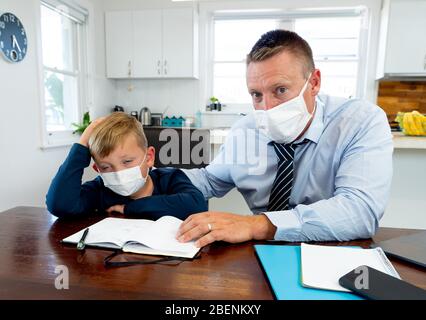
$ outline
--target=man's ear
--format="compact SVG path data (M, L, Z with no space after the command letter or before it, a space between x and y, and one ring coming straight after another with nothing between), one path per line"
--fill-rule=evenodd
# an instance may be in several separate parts
M147 149L147 166L149 167L153 167L155 162L155 148L153 146L149 146Z
M312 74L310 83L311 83L312 88L311 93L312 96L316 96L319 93L321 85L321 73L319 69L315 69Z

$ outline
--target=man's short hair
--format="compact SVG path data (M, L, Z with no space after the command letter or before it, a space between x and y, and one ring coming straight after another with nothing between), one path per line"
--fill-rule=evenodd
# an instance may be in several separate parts
M122 112L115 112L105 118L105 120L95 127L89 139L89 148L92 154L103 158L107 156L119 145L123 143L128 136L133 135L141 149L146 150L147 146L147 140L141 123L134 117Z
M263 61L276 55L284 51L287 51L291 53L297 58L301 60L304 69L303 72L306 79L315 68L313 57L312 50L306 40L305 40L296 33L291 31L280 29L275 30L263 34L253 47L247 57L247 66L252 62L256 62Z

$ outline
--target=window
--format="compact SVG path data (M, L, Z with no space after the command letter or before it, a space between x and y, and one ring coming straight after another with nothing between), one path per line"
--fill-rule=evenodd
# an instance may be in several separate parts
M360 52L362 16L362 10L354 10L347 14L327 14L324 10L320 13L312 14L305 14L274 16L257 18L244 17L218 16L214 18L213 25L214 33L213 76L211 94L231 108L244 106L247 110L251 109L252 101L247 91L245 76L246 71L245 62L246 56L260 36L267 31L279 28L295 31L309 43L313 51L316 67L322 71L322 82L321 91L330 95L349 97L357 96L358 83L361 76L358 71L361 64Z
M78 123L82 117L83 109L86 105L87 84L84 75L86 74L85 29L86 12L67 5L65 1L53 0L42 1L41 10L41 30L44 92L44 107L45 131L48 135L47 144L54 144L61 140L65 142L67 136L71 138L72 123Z
M278 24L276 20L268 19L247 20L243 19L237 20L215 20L214 25L214 67L213 96L217 97L222 102L228 105L251 104L251 98L247 91L245 75L246 75L246 56L250 51L253 45L264 32L277 28Z
M357 85L359 58L359 39L361 24L361 17L356 17L315 18L295 19L295 31L309 43L312 49L316 68L320 69L322 73L321 91L330 95L349 97L353 97L357 95Z

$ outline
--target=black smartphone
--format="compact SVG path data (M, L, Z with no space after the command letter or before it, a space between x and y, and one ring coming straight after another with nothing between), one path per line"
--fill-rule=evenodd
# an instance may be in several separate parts
M359 295L372 300L426 300L426 291L409 283L367 266L361 266L342 276L339 280L339 284L343 287L350 290Z

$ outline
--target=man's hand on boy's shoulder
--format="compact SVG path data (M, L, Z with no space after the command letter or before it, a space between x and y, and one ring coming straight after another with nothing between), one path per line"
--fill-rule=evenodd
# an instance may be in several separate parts
M97 126L104 121L106 117L101 117L91 122L91 123L84 131L80 138L80 139L79 143L84 146L86 147L90 147L88 145L90 137L95 127Z
M108 214L117 213L124 214L124 209L125 205L116 205L112 206L106 210Z

